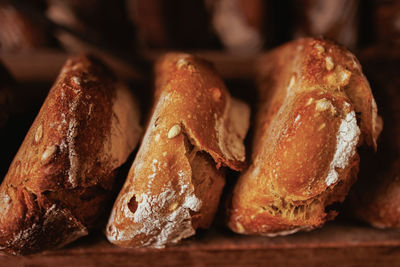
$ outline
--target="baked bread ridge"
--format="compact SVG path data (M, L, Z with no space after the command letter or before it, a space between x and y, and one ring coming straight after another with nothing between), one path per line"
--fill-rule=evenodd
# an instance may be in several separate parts
M222 81L208 63L188 54L171 53L166 55L157 62L155 68L156 86L153 112L141 145L127 178L126 182L115 203L106 230L106 235L110 242L123 247L137 247L148 246L160 248L195 234L197 227L207 228L211 223L217 208L224 182L224 175L221 166L226 166L239 170L244 166L245 154L243 142L249 124L249 109L246 104L231 98Z
M376 148L376 140L381 129L381 121L377 114L376 104L366 79L356 58L345 48L323 39L305 38L288 43L262 56L257 66L259 86L260 100L255 120L255 131L253 141L252 161L249 168L240 177L233 193L231 205L228 212L228 225L235 232L245 234L255 234L271 236L287 234L302 230L311 230L321 226L328 220L337 216L335 211L324 210L331 204L343 201L348 191L357 178L359 158L356 148L364 143Z
M58 247L70 242L88 233L88 230L98 224L98 219L104 215L104 209L114 187L117 170L125 161L136 145L140 134L138 107L128 89L114 79L111 73L100 63L86 56L81 56L70 59L66 62L17 153L0 188L0 250L17 254L25 254Z

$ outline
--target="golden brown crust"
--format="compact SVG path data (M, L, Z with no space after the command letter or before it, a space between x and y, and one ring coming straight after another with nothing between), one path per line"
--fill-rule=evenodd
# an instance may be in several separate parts
M278 48L262 57L258 66L260 100L256 119L251 165L240 178L233 193L232 206L229 212L229 227L234 231L240 233L269 235L286 234L301 230L309 230L320 226L327 220L336 216L334 211L326 213L325 208L330 204L343 201L350 187L355 181L358 170L359 159L356 149L364 140L373 147L376 143L376 138L379 133L376 120L376 106L367 81L361 72L361 68L353 55L345 49L325 40L308 38L295 41ZM378 133L373 134L373 128L377 128Z
M224 182L224 176L219 167L226 166L240 170L244 164L245 159L243 141L248 125L249 111L247 106L231 98L222 81L208 63L187 54L171 54L165 56L157 62L155 70L156 80L155 102L152 115L144 139L129 173L127 180L116 201L106 231L108 239L119 246L132 247L145 246L162 247L194 234L197 227L209 227L216 209Z
M229 117L234 108L241 108L246 112L247 106L231 98L223 82L209 63L201 59L185 54L179 54L169 53L156 65L155 73L156 79L156 89L155 96L158 102L164 98L168 105L169 120L181 123L187 135L199 150L205 151L212 156L218 167L222 165L227 166L235 170L242 170L245 166L245 155L244 146L241 141L244 137L247 131L246 120L242 121L238 118ZM246 118L246 114L242 114L243 118Z
M122 165L138 141L138 111L128 91L117 84L108 71L99 63L86 57L77 57L67 61L18 151L0 188L0 246L2 250L14 253L29 253L61 246L87 233L88 229L92 228L104 214L104 207L109 198L115 184L115 176L117 168ZM117 108L122 104L127 109L122 112ZM120 101L122 94L124 101Z

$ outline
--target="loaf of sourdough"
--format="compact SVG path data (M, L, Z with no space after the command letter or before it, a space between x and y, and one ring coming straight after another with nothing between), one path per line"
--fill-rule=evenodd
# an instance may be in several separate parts
M83 56L69 59L66 63L54 85L51 89L40 111L27 134L0 187L0 247L3 251L19 254L31 253L62 246L82 236L87 235L89 230L97 224L100 218L104 215L106 203L110 201L110 196L115 185L118 168L123 164L136 145L140 134L139 119L139 110L129 90L121 83L116 81L106 68L94 59Z
M197 228L207 228L211 223L219 202L220 195L225 182L225 175L222 166L226 166L239 171L245 166L245 149L243 143L249 124L249 109L247 105L232 98L213 68L206 62L192 55L171 53L166 55L157 62L155 69L155 100L152 114L143 141L129 173L127 180L114 205L106 230L106 235L110 242L123 247L139 247L143 246L162 247L168 244L175 243L184 238L194 235Z
M377 115L377 108L367 80L362 73L360 65L355 57L344 48L322 39L305 38L288 43L262 56L257 66L259 87L259 104L255 121L251 165L240 177L234 190L229 215L229 227L237 233L266 235L270 236L288 234L301 230L310 230L323 225L326 221L336 216L337 212L326 207L331 204L343 201L350 187L356 181L359 161L357 147L364 143L376 148L376 141L382 123Z

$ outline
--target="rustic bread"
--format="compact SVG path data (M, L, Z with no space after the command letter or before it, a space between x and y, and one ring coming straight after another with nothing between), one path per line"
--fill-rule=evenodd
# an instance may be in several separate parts
M260 101L255 121L255 129L250 167L241 175L235 188L229 214L229 227L237 233L266 235L270 236L287 234L302 230L310 230L320 226L336 215L336 211L327 209L327 205L343 201L350 187L356 180L359 161L357 147L364 142L376 148L376 139L380 131L381 124L377 114L377 108L367 80L362 73L360 65L354 56L344 48L322 39L305 38L288 43L261 57L258 66L259 96Z
M138 107L128 89L121 83L117 82L109 72L98 62L87 57L76 57L67 61L18 151L0 188L0 248L7 252L24 254L62 246L82 236L87 235L89 230L97 224L100 217L104 216L106 203L110 201L110 195L116 183L117 170L126 160L137 144L140 132Z
M400 229L400 137L400 90L400 78L398 74L400 67L400 52L392 47L388 46L372 47L361 53L360 59L365 65L365 72L368 76L369 80L376 90L376 96L379 108L385 123L379 142L379 149L375 155L365 152L363 156L367 159L366 164L361 163L359 179L352 189L345 207L348 214L353 217L360 219L378 228L393 228Z
M156 88L153 112L140 148L128 175L127 180L114 205L106 231L107 238L114 244L125 247L139 247L143 246L162 247L193 235L198 227L206 228L210 225L216 210L224 183L224 171L219 167L226 166L239 171L245 166L245 149L243 143L249 124L249 109L246 104L231 98L223 82L208 63L192 55L170 53L158 61L155 68Z

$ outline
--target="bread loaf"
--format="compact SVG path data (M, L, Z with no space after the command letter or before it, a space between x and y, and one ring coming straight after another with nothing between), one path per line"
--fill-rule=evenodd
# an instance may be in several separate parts
M104 214L106 205L110 200L110 195L116 183L116 176L118 169L126 160L137 144L140 132L138 107L128 89L121 83L116 81L110 73L97 61L84 56L70 59L67 61L54 85L51 89L40 111L27 134L0 187L0 248L4 251L14 253L30 253L62 246L82 236L87 235L89 230L96 225Z
M344 48L322 39L305 38L288 43L262 56L258 64L259 104L255 120L251 164L249 168L241 175L235 188L229 213L229 227L237 233L266 235L271 236L288 234L301 230L310 230L321 226L328 220L334 218L337 212L329 208L330 204L343 201L350 187L356 181L359 161L357 147L364 143L376 148L376 140L380 130L381 122L377 115L377 108L368 83L356 58Z
M166 55L157 62L155 69L155 100L151 117L143 141L129 173L127 180L114 205L106 230L106 235L110 242L123 247L140 247L145 246L160 247L177 242L182 239L194 235L197 228L207 228L213 219L225 181L223 165L240 171L245 165L245 152L243 141L248 128L249 110L247 105L231 97L222 81L208 63L192 55L171 53Z

